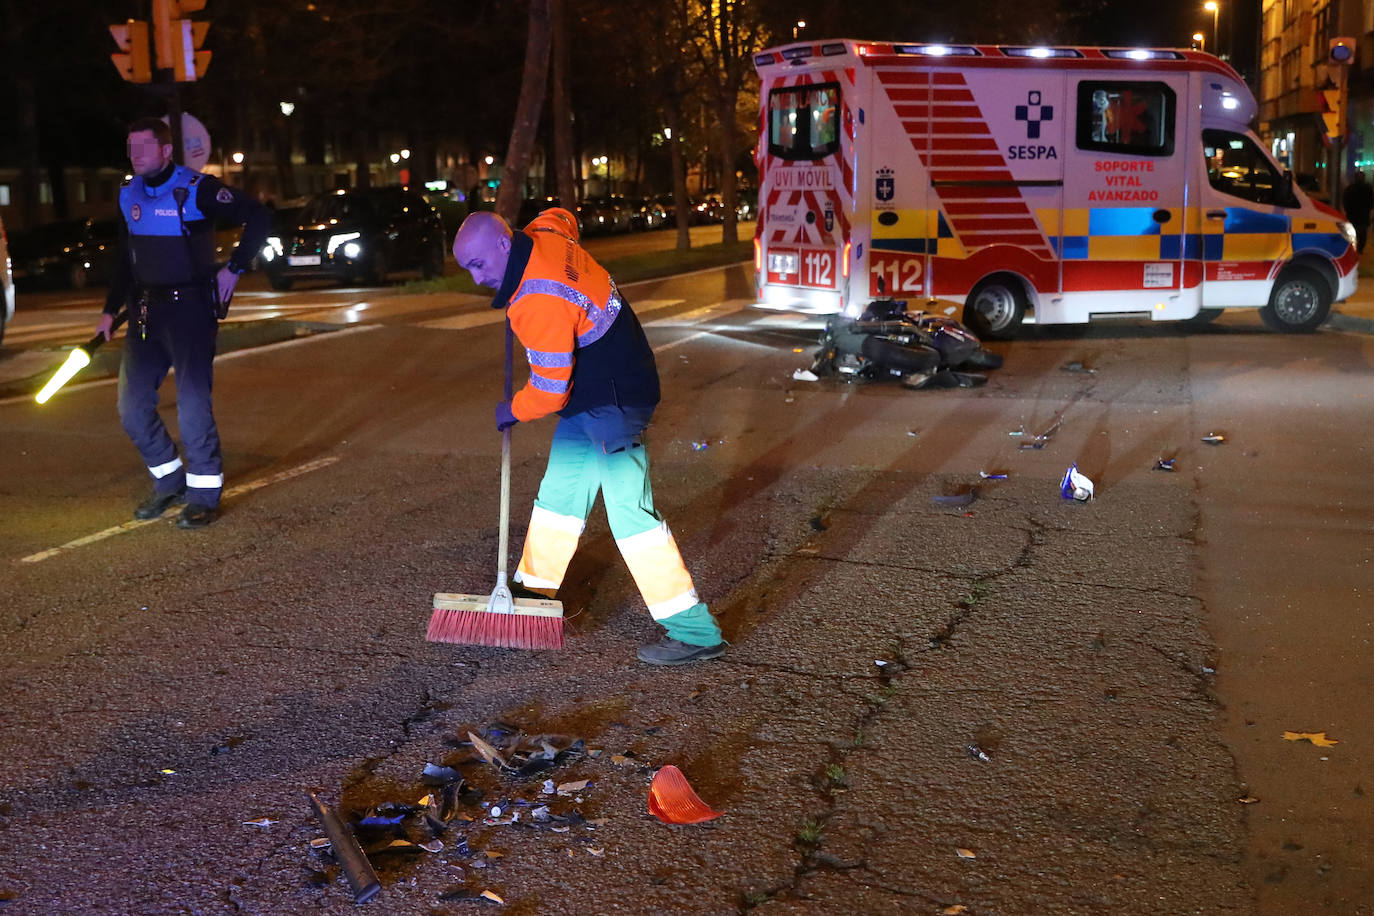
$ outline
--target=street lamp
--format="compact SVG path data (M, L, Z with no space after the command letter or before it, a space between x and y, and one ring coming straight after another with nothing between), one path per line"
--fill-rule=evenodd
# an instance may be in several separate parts
M234 163L240 165L244 162L245 156L243 152L234 152L231 158Z
M1214 53L1218 50L1218 31L1219 5L1218 0L1207 0L1203 6L1204 10L1212 13L1213 17L1213 34L1212 34Z
M1203 33L1199 32L1195 32L1192 36L1192 41L1197 45L1199 50L1205 51L1205 37Z
M292 115L295 109L295 105L293 102L285 101L281 101L279 104L280 111L284 116L288 117Z
M793 39L797 41L800 31L806 28L806 20L797 20L795 25L793 28Z

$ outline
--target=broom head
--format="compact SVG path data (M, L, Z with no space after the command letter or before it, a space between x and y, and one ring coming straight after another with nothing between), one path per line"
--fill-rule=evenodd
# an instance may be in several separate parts
M563 646L563 609L560 601L549 599L513 599L508 588L501 583L490 596L444 593L434 594L433 611L426 637L428 641L454 644L526 649L557 649Z

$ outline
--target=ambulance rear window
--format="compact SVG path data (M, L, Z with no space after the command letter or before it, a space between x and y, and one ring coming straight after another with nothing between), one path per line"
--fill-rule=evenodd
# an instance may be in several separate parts
M1083 81L1078 84L1076 140L1079 149L1145 156L1170 156L1174 148L1175 93L1161 82Z
M831 83L790 87L772 90L769 97L768 136L770 154L787 160L817 160L833 154L839 146L838 124L840 95L838 84Z

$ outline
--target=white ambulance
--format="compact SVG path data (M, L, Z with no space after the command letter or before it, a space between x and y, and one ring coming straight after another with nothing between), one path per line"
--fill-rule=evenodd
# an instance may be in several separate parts
M868 300L882 296L963 303L963 321L983 338L1013 337L1029 312L1037 324L1085 323L1097 316L1147 316L1157 320L1210 320L1227 308L1258 308L1265 323L1278 331L1310 331L1356 289L1354 230L1334 209L1309 199L1247 129L1257 110L1253 97L1234 70L1211 55L1186 50L909 44L838 40L790 44L755 55L761 86L760 136L756 154L760 178L755 264L759 304L772 308L856 314Z

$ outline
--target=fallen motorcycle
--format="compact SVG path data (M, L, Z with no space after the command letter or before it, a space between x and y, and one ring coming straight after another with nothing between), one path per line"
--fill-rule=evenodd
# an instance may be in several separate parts
M900 378L903 385L912 388L970 388L986 384L987 377L976 371L1000 368L1002 357L983 348L979 339L955 319L924 312L908 312L905 300L881 299L872 301L857 319L836 314L829 319L811 369L816 376L839 375L862 379Z

